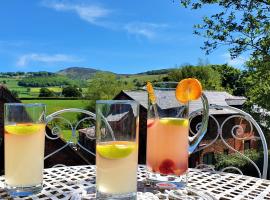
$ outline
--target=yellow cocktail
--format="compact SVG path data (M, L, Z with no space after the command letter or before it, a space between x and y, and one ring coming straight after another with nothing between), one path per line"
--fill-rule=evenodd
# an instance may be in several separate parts
M45 138L45 111L46 109L44 104L31 104L13 103L5 104L4 137L5 161L5 181L7 192L12 196L27 196L38 193L42 190L44 160Z

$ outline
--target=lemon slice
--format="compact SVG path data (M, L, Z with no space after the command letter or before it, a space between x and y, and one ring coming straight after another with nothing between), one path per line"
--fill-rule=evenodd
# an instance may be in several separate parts
M161 118L160 121L161 124L170 125L175 125L179 126L188 127L189 124L189 120L188 119L180 118Z
M112 159L117 159L124 158L130 155L135 148L136 146L134 142L115 141L113 142L101 144L97 144L96 150L99 154L101 156L105 158Z
M22 135L29 135L40 132L41 130L45 128L45 125L43 124L32 124L28 123L30 124L22 124L10 125L6 125L5 128L5 132L9 134Z

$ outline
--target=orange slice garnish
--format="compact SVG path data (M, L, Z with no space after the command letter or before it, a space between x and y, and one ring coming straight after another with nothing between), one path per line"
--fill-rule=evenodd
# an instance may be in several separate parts
M202 93L202 86L199 80L198 80L194 78L186 78L188 79L184 79L179 82L176 88L176 93L175 91L176 99L181 103L186 104L188 101L195 100L201 97Z

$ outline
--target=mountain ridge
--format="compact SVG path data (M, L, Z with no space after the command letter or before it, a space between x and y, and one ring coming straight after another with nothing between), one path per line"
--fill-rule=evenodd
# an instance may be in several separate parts
M94 74L98 72L102 72L103 71L94 68L86 67L70 67L63 69L55 73L66 76L72 79L77 79L79 76L82 79L87 79L91 78Z
M142 75L150 75L165 74L174 69L174 68L161 69L157 70L151 70L134 74L120 74L109 71L99 70L95 68L89 67L80 67L77 66L73 67L68 67L64 69L58 71L57 74L64 75L70 78L75 79L79 79L77 78L84 79L88 79L92 77L95 73L100 72L108 73L112 73L118 76L123 76Z

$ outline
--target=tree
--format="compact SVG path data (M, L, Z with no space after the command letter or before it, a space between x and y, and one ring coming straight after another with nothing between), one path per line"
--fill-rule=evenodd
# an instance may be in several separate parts
M268 0L217 0L180 0L180 1L184 7L189 7L192 9L199 9L206 5L218 5L222 10L216 9L217 13L204 17L203 23L195 26L195 34L205 37L206 39L202 48L208 54L220 46L225 45L229 47L229 51L232 58L236 57L243 53L250 53L250 60L246 63L247 67L247 71L242 79L245 84L246 90L246 94L248 98L248 102L251 112L254 104L264 109L270 110L269 97L270 99L270 76L269 72L270 66L270 1ZM268 121L270 127L270 118Z
M177 82L185 78L193 77L199 79L202 84L204 89L213 90L219 90L223 89L221 85L221 78L219 73L209 66L186 66L179 68L171 71L171 72L168 73L168 77L169 81L173 81Z
M222 10L210 16L204 16L202 24L195 25L195 34L205 37L206 39L202 48L208 54L217 48L222 45L228 46L231 57L234 58L245 52L250 51L253 58L257 60L270 61L270 0L249 0L251 1L243 0L193 0L179 0L184 7L191 7L191 9L199 9L206 5L218 5Z
M51 75L49 76L40 76L28 77L22 78L19 82L18 80L18 84L19 86L30 87L43 87L54 86L69 85L74 84L74 80L72 80L64 76L60 75ZM41 74L43 74L42 72Z
M245 79L246 75L246 71L242 71L226 64L222 65L212 65L211 67L219 73L221 77L221 86L234 95L239 96L245 96L246 92Z
M62 95L66 97L80 97L82 96L82 92L75 86L70 86L72 85L68 86L64 88L63 87Z
M97 72L91 79L89 83L87 94L88 99L95 100L101 99L106 100L112 99L114 97L122 90L128 89L132 89L133 87L131 83L121 81L121 79L117 79L116 75L111 73L109 73Z
M39 97L51 97L55 96L55 93L47 88L41 88L39 93Z
M250 71L249 75L246 79L249 88L247 92L247 93L249 97L250 101L258 105L263 108L267 109L269 112L270 108L270 102L269 104L270 95L270 70L269 72L270 66L270 62L265 62L267 63L262 63L257 67L259 68L263 68L266 70L256 70Z

